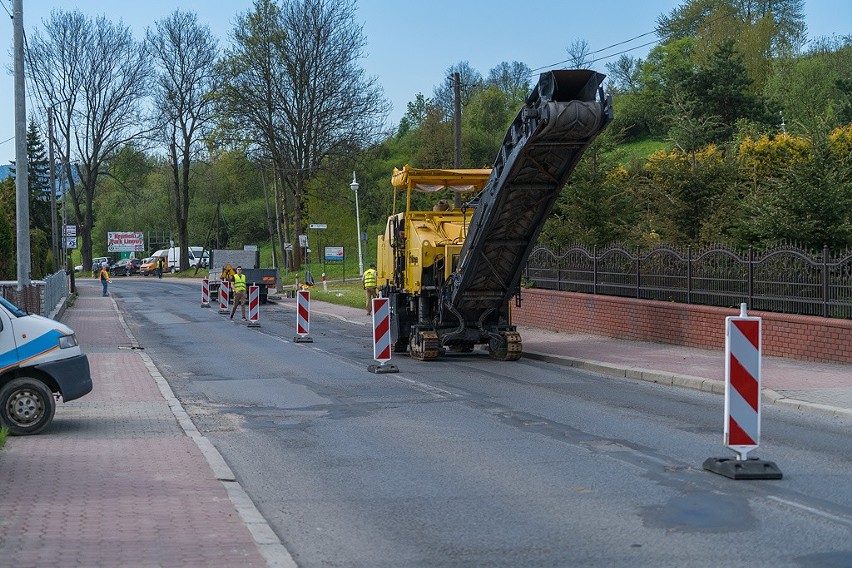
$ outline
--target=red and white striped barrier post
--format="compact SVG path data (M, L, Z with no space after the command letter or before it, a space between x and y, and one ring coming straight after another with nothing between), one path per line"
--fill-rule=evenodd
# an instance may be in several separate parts
M219 311L220 314L225 314L229 313L230 282L226 280L220 282L219 292L218 293L220 306Z
M248 288L248 306L249 310L248 327L260 327L259 318L259 285L250 285Z
M388 373L399 372L399 369L394 365L387 363L391 358L390 310L388 298L372 298L372 304L373 336L373 345L374 359L380 364L376 365L368 365L368 371L375 373Z
M310 292L307 290L297 290L296 331L297 335L294 338L294 342L301 342L310 343L314 341L309 337L310 323Z
M742 302L740 315L726 317L725 370L724 445L736 453L736 459L724 458L710 458L704 462L705 469L736 479L781 479L782 475L774 463L747 457L748 453L758 447L760 439L761 417L761 404L760 393L762 345L762 318L747 316L746 304Z
M210 308L209 301L209 283L208 279L202 279L202 291L201 308Z

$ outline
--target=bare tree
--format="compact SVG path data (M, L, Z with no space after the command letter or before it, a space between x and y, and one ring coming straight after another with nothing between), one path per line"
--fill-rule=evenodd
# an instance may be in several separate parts
M589 58L590 52L590 48L586 39L580 39L572 42L569 47L566 48L569 58L569 62L572 67L576 69L582 69L587 67L590 62Z
M188 227L191 163L204 149L202 141L213 118L217 78L215 67L217 62L217 42L207 26L199 25L196 14L178 11L156 22L153 30L149 29L146 34L147 50L158 65L154 98L157 121L156 131L168 146L172 172L176 222L180 247L180 270L187 270L189 266L188 250L189 244Z
M143 134L141 104L148 85L148 67L141 45L133 39L129 27L114 24L102 17L92 20L78 12L53 11L49 19L43 22L44 30L36 30L28 40L28 76L44 107L58 110L58 124L60 139L58 149L76 218L83 223L80 228L81 250L84 266L92 260L92 229L94 221L93 205L101 166L123 146Z
M255 0L253 10L238 17L231 38L231 43L219 65L219 73L222 78L220 94L220 115L222 130L230 133L244 145L254 144L260 147L260 154L269 157L275 177L274 188L282 187L280 182L286 174L286 161L283 154L283 143L279 138L277 126L285 121L278 101L283 95L279 87L284 81L285 72L281 55L286 49L283 13L274 0ZM289 206L286 196L276 191L275 219L278 226L283 222L285 238L291 242ZM284 255L284 244L280 248Z
M380 132L389 107L375 78L367 76L358 61L364 57L365 38L362 27L355 23L355 5L353 0L289 0L280 5L271 0L256 0L254 11L241 18L234 34L235 46L228 54L223 66L228 82L234 82L225 92L232 114L247 117L262 137L260 141L276 164L276 174L292 200L293 230L299 235L303 228L307 182L317 174L324 160L331 155L346 155L374 141ZM251 99L244 93L233 92L238 84L250 90ZM252 99L260 103L256 109L245 108L244 104ZM296 269L302 263L298 253L295 259ZM238 29L242 25L248 25L246 30Z
M483 89L483 79L481 73L472 67L468 61L462 61L446 69L444 81L438 86L434 88L432 100L434 104L443 110L445 118L451 120L454 114L454 73L459 73L460 81L460 96L462 109L475 93Z
M530 83L532 76L532 72L526 64L516 61L510 63L506 62L502 62L490 70L488 75L487 84L496 86L502 91L508 94L516 100L522 101L530 90Z

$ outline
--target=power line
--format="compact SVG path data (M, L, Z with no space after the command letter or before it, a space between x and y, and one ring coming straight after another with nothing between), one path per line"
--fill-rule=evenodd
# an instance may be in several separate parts
M609 46L590 52L584 55L592 55L606 51L614 47L625 44L649 35L654 34L660 35L660 27L656 29L613 44ZM631 51L659 43L661 40L655 40L608 55L591 60L587 63L593 63L627 53ZM540 67L530 70L534 72L555 67L571 61L574 58L569 58L553 64ZM706 26L711 25L720 20L728 16L727 14L722 14L702 24Z
M615 47L628 43L649 35L655 34L659 34L659 30L656 29L613 44L589 53L586 55L591 55L603 52ZM659 43L659 39L654 41L637 46L612 54L592 60L591 63L617 56L640 48ZM571 61L572 57L549 65L542 66L531 70L533 72L558 66L567 62Z

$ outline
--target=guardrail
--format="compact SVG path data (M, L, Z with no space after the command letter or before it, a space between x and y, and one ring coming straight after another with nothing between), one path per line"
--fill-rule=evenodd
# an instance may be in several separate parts
M600 250L577 245L554 251L546 247L538 247L531 253L524 272L525 285L537 288L649 299L714 306L735 307L746 301L751 309L785 313L840 318L852 318L852 250L833 252L824 246L821 256L796 247L781 247L758 252L751 248L743 252L719 245L700 249L660 246L645 250L614 245Z

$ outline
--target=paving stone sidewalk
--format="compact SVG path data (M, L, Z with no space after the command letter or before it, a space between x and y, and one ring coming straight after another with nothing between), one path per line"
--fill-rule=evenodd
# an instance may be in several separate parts
M92 368L94 391L87 396L59 406L54 422L43 435L9 438L0 455L0 566L29 567L257 567L294 565L264 521L252 524L242 517L253 511L250 501L239 512L231 497L245 493L232 482L217 476L196 441L176 418L183 412L155 378L156 368L144 352L136 350L111 297L102 297L96 282L78 281L79 299L61 318L75 330Z

